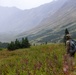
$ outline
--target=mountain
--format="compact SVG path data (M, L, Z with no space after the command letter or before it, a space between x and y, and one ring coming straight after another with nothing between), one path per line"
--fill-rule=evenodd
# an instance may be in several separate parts
M73 38L76 38L75 34L76 36L76 0L66 0L62 5L55 13L51 15L51 13L48 14L47 17L46 17L41 21L39 25L28 32L26 34L25 32L18 36L22 37L27 36L31 42L38 42L36 43L41 42L58 42L63 40L64 32L64 31L67 27L70 32ZM61 5L62 1L61 0L57 0L56 3L60 2Z
M52 15L61 8L61 7L65 2L67 0L61 1L62 0L58 1L53 1L53 2L42 5L36 8L31 9L27 10L21 10L15 7L1 7L0 5L0 34L1 38L0 36L0 41L5 41L3 42L7 41L6 42L16 39L16 35L21 34L19 33L25 32L37 26L48 16L50 15L48 14Z
M57 42L62 41L63 35L64 35L64 31L67 27L74 38L76 34L75 33L76 29L75 31L76 25L75 26L76 22L76 8L75 10L76 6L76 2L75 0L71 1L73 0L55 0L51 2L40 6L38 7L26 10L21 10L15 7L1 7L0 5L0 12L1 10L0 15L0 41L5 42L6 40L6 42L14 40L17 38L20 39L27 36L31 42L38 42L36 43L45 42Z
M21 35L31 29L35 27L40 25L40 23L48 17L49 17L49 14L51 16L57 12L63 5L67 0L62 0L64 1L58 0L60 1L53 1L49 3L39 6L39 7L26 10L21 10L15 7L1 7L0 5L0 34L1 38L0 36L0 41L5 41L3 42L8 41L6 42L16 39L16 37L18 34L22 34Z

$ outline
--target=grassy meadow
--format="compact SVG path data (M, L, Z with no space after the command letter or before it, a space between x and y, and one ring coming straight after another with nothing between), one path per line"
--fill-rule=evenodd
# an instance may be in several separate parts
M5 49L6 50L1 50L0 53L0 75L64 75L63 73L62 66L62 62L63 58L62 60L63 55L65 52L65 48L64 44L50 44L46 45L32 46L29 48L24 49L20 49L13 51L9 51Z

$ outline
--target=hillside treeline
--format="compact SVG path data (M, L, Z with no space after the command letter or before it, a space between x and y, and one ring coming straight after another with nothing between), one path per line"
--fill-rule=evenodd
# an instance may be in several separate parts
M26 38L22 38L22 40L20 42L17 38L14 43L12 40L10 44L9 42L7 49L12 51L13 50L21 48L29 48L30 46L30 44L27 37Z
M8 44L9 43L4 43L0 42L0 48L7 48Z

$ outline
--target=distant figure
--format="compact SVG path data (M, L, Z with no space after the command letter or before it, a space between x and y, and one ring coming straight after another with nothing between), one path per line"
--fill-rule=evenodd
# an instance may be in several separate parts
M66 34L66 53L68 57L68 60L69 70L73 70L74 65L74 61L75 51L76 47L75 49L75 45L71 38L70 34Z

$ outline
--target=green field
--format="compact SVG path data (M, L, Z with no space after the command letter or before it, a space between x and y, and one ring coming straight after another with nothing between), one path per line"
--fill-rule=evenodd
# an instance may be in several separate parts
M62 58L65 52L65 48L64 44L51 44L47 45L45 45L33 46L29 47L31 48L24 49L20 49L13 51L9 51L5 49L5 50L0 51L0 75L56 75L54 74L59 75L64 75L62 69L62 60L63 60Z

